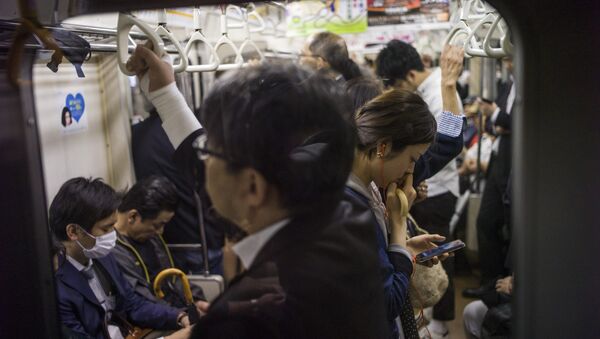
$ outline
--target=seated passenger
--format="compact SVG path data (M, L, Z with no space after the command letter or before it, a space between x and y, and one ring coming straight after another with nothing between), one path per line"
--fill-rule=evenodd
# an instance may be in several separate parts
M175 186L165 177L151 176L136 183L124 196L118 209L116 227L117 233L117 243L112 252L124 276L137 293L154 302L166 303L176 307L185 307L181 284L165 284L162 289L165 294L165 300L156 298L153 292L153 283L158 273L165 269L175 267L172 256L162 236L165 225L173 218L178 202L178 196ZM204 296L200 287L192 285L193 289L194 300L204 300Z
M187 315L177 309L164 305L153 303L136 294L122 274L114 258L110 253L116 242L116 234L114 227L116 220L116 211L119 201L114 190L99 179L73 178L64 183L50 205L49 212L49 223L52 233L64 246L64 255L59 254L56 279L59 314L62 324L76 333L97 338L123 338L136 326L164 330L170 330L190 326ZM186 338L187 328L166 338Z
M355 134L351 124L344 120L346 99L337 89L332 80L292 66L265 65L249 67L225 76L217 82L202 104L201 120L207 133L198 141L198 151L206 165L206 187L217 212L238 225L249 234L233 247L247 270L234 279L227 290L213 302L206 315L194 327L192 338L383 338L388 336L378 264L375 234L370 213L366 208L354 209L348 202L340 201L352 164ZM166 131L175 147L199 126L173 82L173 69L145 47L138 46L135 57L141 57L149 67L149 76L143 76L141 80L160 115ZM144 74L144 69L136 69L138 74Z
M512 310L511 306L511 302L513 287L513 275L495 281L495 290L489 291L482 296L482 300L473 301L466 306L463 312L463 318L465 334L468 339L492 338L509 338L511 333Z
M407 239L407 222L408 212L417 195L413 185L413 174L417 161L428 150L436 135L437 124L427 105L420 96L412 92L399 90L392 90L386 92L367 103L359 109L356 115L356 124L359 138L352 173L349 179L346 194L360 200L372 209L377 221L374 225L377 233L380 264L382 270L384 293L386 303L388 324L395 339L401 333L396 325L396 319L401 313L407 300L409 279L413 271L412 262L413 256L425 250L436 246L432 241L442 241L446 238L435 234L426 234ZM463 59L455 56L463 52L453 48L445 50L442 56L442 81L453 83L460 72ZM453 86L444 86L443 101L445 114L458 120L458 125L462 127L462 118L457 116L460 111L459 102ZM380 193L381 188L386 191L386 201L384 206ZM397 193L398 188L407 201L403 204ZM410 313L408 321L415 322Z

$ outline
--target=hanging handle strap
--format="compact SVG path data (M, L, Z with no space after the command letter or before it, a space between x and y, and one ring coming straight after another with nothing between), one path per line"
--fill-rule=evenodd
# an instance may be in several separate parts
M171 32L167 29L167 13L166 9L158 11L158 26L155 31L160 37L169 41L174 45L179 56L179 64L173 65L174 72L179 73L185 71L187 67L188 62L187 55L184 50L180 43Z
M486 53L491 57L498 58L502 58L512 53L512 45L510 42L510 37L507 31L505 32L500 22L502 19L500 15L498 15L492 24L490 28L485 37L483 46ZM493 48L491 45L493 34L498 30L500 34L500 48Z
M184 50L184 49L179 42L170 31L165 28L167 27L162 26L158 26L155 31L159 37L164 38L172 43L175 47L180 58L179 63L173 66L174 72L178 73L182 72L186 70L188 64L187 55Z
M264 55L258 46L249 38L245 39L240 46L239 51L240 49L240 55L248 47L255 51L259 56L260 61L264 61L266 59Z
M200 21L200 12L199 7L195 7L193 14L193 20L195 32L191 36L185 48L184 52L186 56L187 56L198 41L204 43L210 54L209 60L212 60L208 64L192 65L188 65L186 69L187 72L206 72L215 71L218 67L220 63L220 60L213 45L209 41L206 37L202 32Z
M486 57L489 55L484 51L483 46L477 39L476 34L485 24L492 25L496 18L495 14L489 13L476 24L473 29L471 29L470 33L467 38L467 42L465 44L465 53L471 56Z
M235 45L228 37L227 20L226 12L225 8L221 7L221 36L217 42L214 47L215 52L219 50L223 46L230 46L235 54L235 62L228 64L220 64L217 69L219 71L231 70L241 68L243 65L244 61L240 53L240 51Z
M471 32L470 28L467 25L464 21L459 21L450 31L447 36L444 42L444 45L455 45L459 36L464 36L465 38L469 36ZM470 56L465 53L465 57L470 57ZM466 38L465 41L467 41Z
M117 54L119 67L122 73L131 76L135 75L135 73L127 69L126 63L129 58L128 43L129 33L133 26L136 26L149 38L153 45L153 50L159 57L163 55L164 51L164 44L162 40L154 30L142 21L134 16L129 14L120 12L118 16L117 33L118 31L117 42Z
M247 13L247 24L249 33L257 33L262 32L266 29L266 24L264 20L260 14L256 11L256 7L253 5L251 5L250 9ZM249 26L250 18L252 18L258 23L258 27L256 27L250 28Z
M235 17L240 19L241 21L238 23L230 23L228 19L227 21L227 28L241 29L245 28L244 18L245 16L242 8L238 6L232 5L228 5L226 8L225 12L226 16L229 12L234 12Z

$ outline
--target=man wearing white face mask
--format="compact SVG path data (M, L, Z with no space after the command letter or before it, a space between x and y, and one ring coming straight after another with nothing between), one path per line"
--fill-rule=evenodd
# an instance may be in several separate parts
M120 271L114 258L109 254L116 244L116 232L113 227L116 222L116 211L119 201L114 190L99 179L74 178L67 181L61 188L53 200L49 210L49 223L52 233L64 245L65 255L58 256L58 267L56 273L57 294L59 306L59 315L64 326L79 334L104 339L122 339L135 327L168 330L174 330L181 327L186 327L164 339L188 338L189 332L189 321L185 313L175 308L150 302L135 293Z

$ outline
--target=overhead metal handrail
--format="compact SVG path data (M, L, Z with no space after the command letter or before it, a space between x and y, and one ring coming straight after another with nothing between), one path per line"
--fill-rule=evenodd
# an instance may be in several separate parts
M154 30L145 23L131 14L120 12L118 16L117 31L117 59L119 67L122 73L131 76L135 75L135 72L129 71L126 66L127 61L129 58L129 50L128 45L129 33L133 26L137 26L149 38L153 45L153 50L157 55L162 56L164 49L164 44L162 40Z
M186 69L187 72L208 72L217 70L220 63L220 59L217 53L215 48L206 37L202 32L200 21L200 16L199 7L195 7L193 14L193 18L194 32L191 36L185 48L185 53L186 59L194 45L198 42L204 43L207 49L211 55L209 59L210 60L208 64L194 65L188 65Z
M158 26L155 31L159 36L168 40L172 43L180 57L179 60L179 64L173 65L174 72L179 73L185 71L187 67L188 62L187 55L179 42L174 36L167 28L167 14L165 9L158 11Z

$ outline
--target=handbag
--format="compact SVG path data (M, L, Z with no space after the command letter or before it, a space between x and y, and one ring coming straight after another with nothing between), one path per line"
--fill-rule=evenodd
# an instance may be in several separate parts
M409 297L412 304L415 309L422 309L433 306L439 302L446 290L449 282L447 274L441 264L434 265L431 267L415 264L409 287ZM420 228L409 214L408 221L408 228L410 235L409 237L429 233Z

